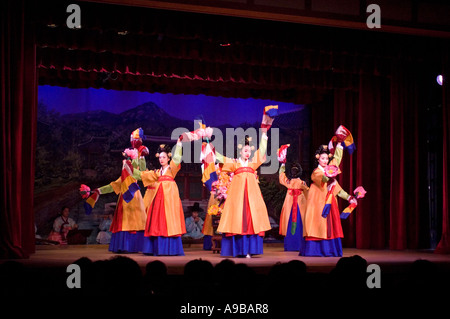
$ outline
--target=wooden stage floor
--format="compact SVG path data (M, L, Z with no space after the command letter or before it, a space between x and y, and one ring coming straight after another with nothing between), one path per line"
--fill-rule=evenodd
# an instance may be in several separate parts
M118 254L108 252L108 245L83 245L61 246L37 245L35 253L27 259L19 260L23 265L31 267L65 267L81 257L86 257L93 261L110 259ZM345 248L343 257L358 255L364 258L368 264L378 264L383 272L403 272L413 262L420 259L424 259L435 263L450 273L450 255L435 254L432 250L413 251L409 250L402 251L384 250L370 250ZM282 263L294 260L301 260L306 264L308 272L316 272L329 273L335 266L339 257L303 257L294 252L285 252L282 244L269 243L264 246L264 254L250 258L229 258L238 263L245 263L259 274L267 274L271 267L277 263ZM186 263L195 259L200 259L209 261L214 265L227 258L211 251L204 251L201 244L192 244L184 247L185 256L147 256L140 253L132 254L119 254L132 258L144 269L147 263L155 260L159 260L165 263L169 274L175 275L182 274Z

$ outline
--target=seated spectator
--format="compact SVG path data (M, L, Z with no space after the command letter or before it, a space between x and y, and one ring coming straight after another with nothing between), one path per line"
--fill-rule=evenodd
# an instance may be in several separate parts
M113 216L112 214L106 214L108 215L103 215L103 219L99 226L99 232L97 235L96 240L98 244L109 244L111 239L111 236L112 232L110 231L110 227L112 222Z
M77 229L78 227L74 220L69 217L69 212L70 212L68 207L64 206L61 211L61 214L54 221L52 230L48 237L49 240L57 241L61 244L67 244L67 235L69 231L73 229Z
M185 237L189 237L194 239L198 239L203 238L202 227L203 229L203 221L199 216L199 212L203 212L203 209L199 207L199 203L197 201L193 206L189 206L188 208L190 212L191 216L186 218L185 222L186 230L187 233L183 235Z

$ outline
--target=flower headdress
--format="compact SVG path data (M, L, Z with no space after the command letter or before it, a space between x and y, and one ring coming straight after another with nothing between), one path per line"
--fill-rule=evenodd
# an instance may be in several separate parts
M154 155L158 158L162 152L165 152L170 159L172 156L171 150L169 146L165 144L161 144L158 149L157 153Z
M315 154L315 158L318 160L319 159L321 154L327 154L327 155L330 159L334 156L330 152L327 145L322 145L316 150Z
M247 135L246 134L242 142L237 145L239 146L237 146L239 150L241 149L245 146L250 146L250 147L252 151L256 148L252 145L249 144L252 142L252 137L251 137Z

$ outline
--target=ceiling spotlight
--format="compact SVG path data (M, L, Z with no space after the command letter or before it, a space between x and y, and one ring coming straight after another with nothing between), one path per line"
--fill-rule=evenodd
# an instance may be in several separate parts
M441 87L443 84L444 79L442 75L438 75L436 79L437 82Z

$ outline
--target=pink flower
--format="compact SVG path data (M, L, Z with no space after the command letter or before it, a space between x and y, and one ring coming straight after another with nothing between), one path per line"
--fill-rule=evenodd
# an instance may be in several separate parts
M337 166L333 165L327 165L324 169L325 173L325 177L326 176L330 178L337 176L339 173L339 168Z
M128 148L124 150L124 153L129 157L132 159L134 159L138 158L138 151L139 150L135 149Z
M354 191L355 196L359 199L359 198L363 198L367 192L365 190L362 186L358 186Z
M82 183L79 190L81 195L83 199L87 199L90 195L90 189L87 185L83 184Z

